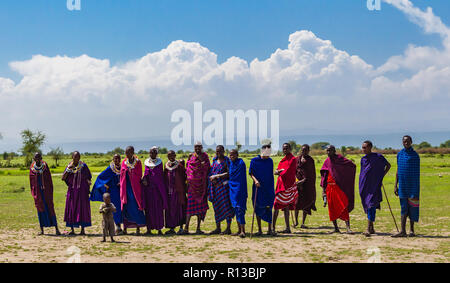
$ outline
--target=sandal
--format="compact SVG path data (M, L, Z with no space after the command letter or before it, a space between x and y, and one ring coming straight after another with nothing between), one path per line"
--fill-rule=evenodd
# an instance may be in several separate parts
M222 234L220 229L216 229L208 233L210 235L215 235Z
M198 235L203 235L206 233L201 230L197 230L195 234Z
M392 237L396 238L407 237L407 234L404 232L400 232L396 234L391 236Z

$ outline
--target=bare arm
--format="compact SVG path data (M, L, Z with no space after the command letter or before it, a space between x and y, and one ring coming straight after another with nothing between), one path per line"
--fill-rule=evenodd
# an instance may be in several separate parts
M226 173L218 174L210 176L210 179L221 178L225 178L229 177L229 173L228 172L224 172Z
M303 184L306 180L306 178L303 178L303 179L296 182L297 185L299 185Z
M62 180L65 181L70 173L67 169L71 169L70 170L74 168L73 163L74 162L70 162L69 166L65 170L62 176Z
M251 177L255 185L255 186L260 187L260 185L259 181L255 178L253 174L250 174Z
M69 173L66 169L66 172L65 170L62 176L62 181L65 181L67 178L69 174Z
M388 173L391 168L391 165L388 161L387 164L385 168L384 175L384 176Z

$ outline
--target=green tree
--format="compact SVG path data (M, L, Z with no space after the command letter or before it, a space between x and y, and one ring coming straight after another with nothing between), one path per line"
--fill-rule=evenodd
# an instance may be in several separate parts
M432 146L431 144L425 141L417 145L414 145L415 148L420 149L431 148Z
M125 152L125 150L119 147L114 148L111 152L107 153L110 155L112 154L116 154L123 155Z
M58 161L61 160L64 155L64 151L59 147L55 148L52 148L48 153L48 155L52 157L55 162L55 165L58 166Z
M341 146L341 149L340 150L342 155L345 156L346 156L347 148L346 146Z
M299 145L294 141L292 140L287 142L289 143L287 144L290 144L292 153L294 153L295 154L298 150Z
M311 146L311 148L315 150L319 150L323 149L327 146L331 144L328 142L316 142L318 143L313 143Z
M164 147L159 149L159 154L167 154L168 153L168 149Z
M5 151L2 155L3 155L3 158L6 162L6 167L10 167L11 161L16 155L14 152L9 153Z
M443 148L450 148L450 140L447 140L447 141L441 144L440 147Z
M27 167L31 164L34 153L42 151L40 149L40 148L44 143L46 138L45 134L40 131L35 132L35 133L28 129L21 131L22 143L24 144L20 150L23 156L25 156L25 166L28 166Z

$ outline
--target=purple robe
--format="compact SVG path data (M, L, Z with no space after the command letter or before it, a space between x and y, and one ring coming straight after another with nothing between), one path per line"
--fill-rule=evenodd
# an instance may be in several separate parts
M376 153L372 153L361 158L361 168L359 182L359 190L363 207L365 212L367 213L368 209L374 207L380 210L380 202L382 202L382 195L381 188L384 175L385 168L388 163L386 159L380 154Z
M66 204L64 218L67 227L86 227L91 226L91 215L89 195L89 185L88 181L92 178L91 172L86 164L80 161L78 165L82 167L75 173L69 173L64 181L67 184L68 188L66 199Z
M166 228L174 228L181 225L185 223L186 217L186 208L187 200L186 195L187 191L186 180L186 171L184 166L184 162L182 159L175 168L170 168L167 162L164 172L164 177L168 194L168 208L165 214Z
M167 210L167 192L166 187L164 181L163 169L163 165L162 160L158 165L152 168L146 165L145 168L145 172L143 178L147 181L147 185L143 187L143 197L144 195L143 203L147 224L147 228L150 230L154 229L159 230L164 227L164 210Z
M321 188L327 188L327 182L328 174L331 173L331 175L336 182L340 189L344 192L347 197L348 201L348 212L350 213L354 208L354 190L356 169L356 165L351 161L341 155L338 154L332 157L328 157L325 161L320 171L321 173Z

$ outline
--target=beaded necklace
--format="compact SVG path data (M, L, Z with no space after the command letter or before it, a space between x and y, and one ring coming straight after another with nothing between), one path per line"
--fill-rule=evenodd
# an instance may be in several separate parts
M113 161L112 163L111 161L110 166L111 170L117 175L120 175L120 166L118 169Z
M45 162L42 161L40 166L37 166L36 162L33 162L31 168L32 171L38 173L38 174L42 174L45 168Z
M179 164L177 160L176 160L173 162L168 161L166 164L166 169L170 170L171 171L177 168Z
M136 155L135 154L133 163L130 163L128 157L125 161L126 166L127 164L128 169L134 169L137 163L138 159Z
M79 161L77 166L72 169L69 169L67 166L66 170L67 172L75 174L79 172L82 168L84 165L85 164L81 161ZM72 161L69 165L70 167L70 164L74 164L73 163Z

